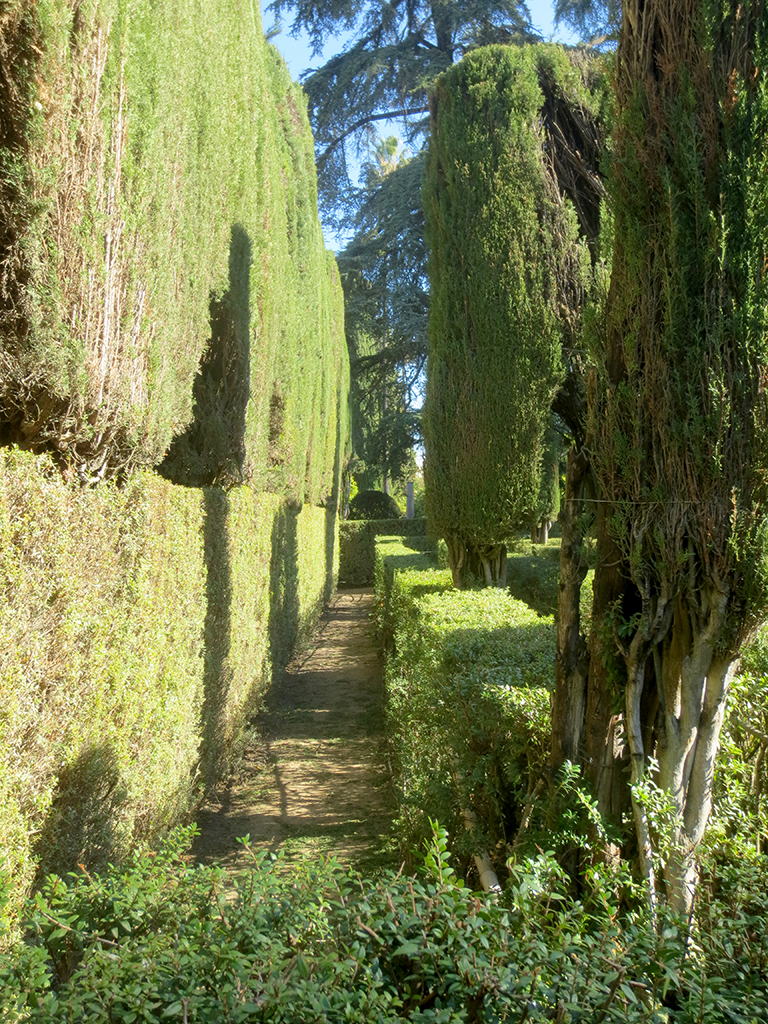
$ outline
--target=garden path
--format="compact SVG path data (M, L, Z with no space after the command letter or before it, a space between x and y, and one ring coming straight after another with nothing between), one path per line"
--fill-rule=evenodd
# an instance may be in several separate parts
M254 722L254 738L236 775L223 783L196 815L200 833L191 855L201 863L217 863L234 871L251 863L238 838L249 834L252 849L281 849L289 859L330 854L366 873L394 860L389 838L394 805L386 762L382 671L370 618L374 600L371 588L340 588L324 613L309 649L292 663L268 693L265 710Z

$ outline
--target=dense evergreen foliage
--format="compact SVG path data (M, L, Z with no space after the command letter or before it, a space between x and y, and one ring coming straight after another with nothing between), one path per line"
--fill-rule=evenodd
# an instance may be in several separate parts
M246 487L199 489L175 487L153 474L134 474L121 489L109 483L89 489L62 482L48 458L11 450L0 459L0 701L0 878L5 878L9 903L0 914L0 946L4 923L13 922L31 881L54 870L65 873L83 862L90 870L120 861L138 841L152 839L189 813L241 751L246 726L274 677L307 640L333 587L336 559L335 510L305 506L300 512L284 499Z
M303 76L316 143L321 203L326 222L339 224L351 239L338 257L344 275L348 331L356 411L354 472L360 488L384 487L399 476L412 476L411 449L419 434L418 414L423 400L423 369L426 359L426 257L420 192L427 127L427 93L439 74L476 45L536 40L526 5L518 0L451 0L438 5L421 2L380 6L376 3L338 4L300 0L277 0L270 7L276 14L291 13L294 29L305 30L316 47L328 49L328 36L342 32L352 37L325 65ZM393 121L406 146L395 161L387 151L392 139L377 139L376 125Z
M430 260L431 290L427 395L424 418L427 511L431 529L446 539L455 580L461 585L467 571L488 584L504 582L504 542L514 529L534 518L539 496L544 433L560 373L561 334L559 321L562 281L579 268L575 213L560 196L544 152L540 115L545 99L539 85L538 65L545 60L574 72L560 49L491 47L474 51L439 80L432 102L433 123L424 193Z
M422 518L407 519L401 516L395 519L374 519L340 522L339 527L339 582L349 585L368 585L374 582L375 545L378 536L408 536L410 545L415 546L432 547L426 536L426 520Z
M272 680L311 631L336 579L336 500L348 448L349 374L340 279L318 224L313 148L303 95L262 35L259 11L249 0L229 0L212 8L195 2L11 0L0 17L0 225L0 443L18 442L0 461L0 704L0 874L8 875L9 920L36 874L119 861L140 838L153 838L189 812L239 753L245 728ZM161 472L174 483L132 470L160 462L175 432Z
M345 437L346 406L335 401L346 372L339 281L326 256L317 217L313 150L301 91L292 84L281 59L263 40L259 10L248 0L229 0L213 9L192 1L80 4L68 0L13 1L0 25L0 57L8 118L0 143L0 202L2 206L2 362L0 366L0 428L4 440L54 452L61 465L86 482L160 462L172 437L196 419L188 434L177 442L165 469L172 478L195 484L253 479L255 485L316 503L331 493L337 439Z
M400 807L397 828L403 856L409 859L429 834L429 818L436 818L450 830L453 851L466 864L479 848L495 850L496 869L502 876L509 844L521 820L526 802L546 765L549 733L549 682L554 649L553 621L495 588L479 592L454 590L449 571L436 569L433 556L412 551L409 539L384 538L377 543L376 583L381 606L381 630L386 646L387 713L390 725L391 761ZM465 825L467 813L475 823L470 832Z
M626 741L640 859L653 897L656 838L647 818L647 771L656 758L655 784L668 794L675 845L664 866L667 894L681 906L689 905L696 876L696 852L709 816L714 763L734 659L765 609L767 591L765 494L766 434L766 203L765 178L767 22L762 4L657 1L627 3L618 54L617 88L618 112L610 193L615 224L612 277L606 307L594 330L595 383L590 407L591 456L599 500L592 655L585 703L582 676L569 679L570 703L555 701L555 735L569 737L561 751L599 766L595 783L604 811L616 810L615 791L628 792L620 745ZM615 709L619 692L624 702L623 730Z

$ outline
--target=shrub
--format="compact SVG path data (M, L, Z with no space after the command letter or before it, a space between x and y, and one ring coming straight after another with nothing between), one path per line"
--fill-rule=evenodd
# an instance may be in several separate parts
M431 542L426 538L426 520L401 518L382 520L346 521L339 524L339 581L348 585L367 585L374 581L375 541L377 536L399 535L409 538L409 544L413 545L417 541L425 545L431 546Z
M544 545L519 542L510 545L507 557L507 587L513 597L524 601L537 611L545 615L554 615L557 609L560 551L560 543L558 539Z
M393 1024L405 1020L449 1024L509 1021L599 1021L605 1024L689 1024L763 1020L768 1009L768 984L756 948L765 956L765 931L755 943L752 922L740 913L726 920L723 912L742 906L736 873L706 910L707 929L691 949L678 922L668 919L658 935L643 916L621 914L612 893L615 880L595 875L595 901L588 907L570 897L561 870L546 852L519 864L506 894L497 902L462 887L449 867L445 831L437 829L429 842L424 866L416 877L388 872L376 881L354 878L334 862L290 864L263 853L254 854L254 869L233 881L216 868L192 868L181 856L189 833L177 832L155 855L139 854L121 871L50 879L28 911L27 944L18 946L0 968L0 998L10 1019L28 1022L118 1022L175 1020L331 1024ZM734 960L722 943L752 949L748 960ZM764 878L752 877L752 894L765 893Z
M398 519L402 517L399 507L391 496L381 491L359 491L351 500L349 504L349 520L369 520Z
M524 806L547 763L549 728L549 689L553 678L554 630L551 618L542 617L498 590L460 592L452 589L450 571L408 567L417 557L390 539L377 545L377 593L383 603L382 621L385 638L393 637L386 664L387 710L394 773L401 800L400 829L403 848L413 848L428 832L428 818L437 817L450 827L455 849L468 853L485 846L502 866L521 821ZM463 810L474 809L479 825L475 835L465 833Z

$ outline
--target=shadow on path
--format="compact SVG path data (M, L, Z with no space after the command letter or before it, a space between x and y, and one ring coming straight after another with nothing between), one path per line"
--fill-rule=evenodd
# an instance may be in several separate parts
M196 862L216 862L233 869L251 864L237 839L248 834L253 849L281 849L290 858L331 854L365 872L393 863L395 855L388 840L394 805L386 763L382 674L369 617L373 600L370 588L348 588L338 591L323 616L309 652L290 664L268 694L266 710L254 722L254 738L238 774L220 787L196 817L202 832L192 851Z

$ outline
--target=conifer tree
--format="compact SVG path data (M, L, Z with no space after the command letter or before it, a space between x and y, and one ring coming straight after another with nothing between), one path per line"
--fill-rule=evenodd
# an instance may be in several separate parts
M338 257L345 295L345 325L351 363L355 477L361 490L377 488L401 477L413 461L413 446L419 432L419 417L412 407L419 404L421 380L426 354L427 289L421 205L412 201L418 196L424 160L405 151L397 138L391 137L380 140L364 170L366 198L355 219L355 236Z
M696 854L710 811L713 768L729 683L739 649L765 609L768 588L766 489L768 345L765 268L768 264L768 195L765 172L768 125L768 20L762 0L626 0L618 54L617 111L611 193L615 227L612 275L604 323L594 345L597 361L588 432L600 506L593 637L602 638L592 654L587 687L575 676L555 695L554 742L588 760L606 765L614 758L617 686L624 697L623 723L631 762L632 801L641 864L653 902L659 882L643 793L652 756L659 766L653 781L667 793L673 809L674 833L662 880L668 897L679 909L689 909L696 880ZM612 683L607 681L597 654L612 660Z
M269 9L279 17L284 12L293 11L292 31L306 31L317 53L327 45L329 35L344 31L353 36L347 46L318 69L303 76L317 151L320 201L327 218L332 212L341 217L357 208L357 194L350 180L349 167L371 145L374 126L381 121L399 121L407 142L419 139L414 148L419 148L427 126L427 92L441 73L473 47L486 44L532 41L539 38L532 25L525 0L441 0L440 4L427 0L399 0L383 5L367 0L357 3L322 0L274 0Z
M576 216L561 199L543 150L540 113L544 98L539 85L536 48L490 47L476 50L440 78L432 98L432 131L423 193L430 257L429 359L424 417L427 512L432 529L446 539L455 584L464 586L468 572L485 584L505 585L506 540L512 531L530 519L539 499L542 442L552 399L560 377L560 336L558 318L558 281L576 246Z
M555 0L554 5L555 25L565 24L575 31L583 42L593 47L613 46L617 42L621 19L621 0Z

